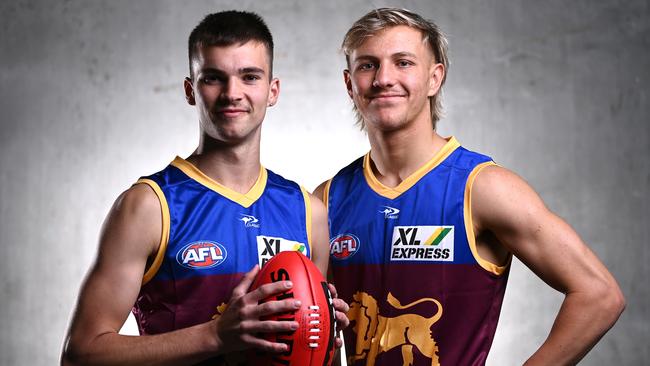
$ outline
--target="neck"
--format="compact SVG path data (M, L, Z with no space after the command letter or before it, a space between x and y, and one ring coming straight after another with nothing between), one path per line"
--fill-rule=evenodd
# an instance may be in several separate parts
M439 136L431 127L431 123L420 123L411 125L392 131L368 130L369 141L371 146L372 171L381 183L389 187L395 187L431 159L445 145L446 140Z
M214 139L202 134L199 145L192 155L187 158L187 161L193 164L207 176L228 188L240 193L246 193L253 187L259 176L261 167L260 158L260 150L259 137L250 143L242 144L228 144Z

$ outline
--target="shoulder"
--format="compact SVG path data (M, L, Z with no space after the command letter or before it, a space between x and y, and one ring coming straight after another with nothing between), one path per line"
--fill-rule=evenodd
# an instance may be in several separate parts
M451 153L449 157L445 160L443 164L450 165L458 169L466 170L470 170L474 169L478 165L487 162L493 161L492 157L473 151L469 150L462 146L459 147Z
M104 235L108 242L123 243L135 242L143 244L142 248L148 253L155 252L157 249L161 235L163 216L161 203L159 197L149 184L138 183L132 186L121 194L116 200L107 218L104 228Z
M330 185L331 179L328 179L317 186L315 190L313 191L312 196L314 196L319 200L323 202L325 202L327 198L327 192L329 183Z
M353 175L358 172L363 170L365 158L367 154L356 159L346 166L339 170L336 174L332 179L336 179L341 178L348 176Z
M117 198L112 210L125 214L138 216L143 215L147 216L159 213L161 208L158 196L151 185L139 182L135 184L125 191Z
M326 211L326 207L322 200L322 198L317 195L316 189L313 194L307 193L308 198L310 202L312 209L313 220L315 221L324 218L326 219L327 212Z
M290 179L286 178L279 174L274 172L267 168L265 168L267 176L267 183L276 186L296 188L294 189L300 189L300 185L296 182Z
M510 170L496 165L489 165L482 169L476 177L471 190L471 201L472 215L479 225L496 228L520 224L548 212L540 197L526 181Z

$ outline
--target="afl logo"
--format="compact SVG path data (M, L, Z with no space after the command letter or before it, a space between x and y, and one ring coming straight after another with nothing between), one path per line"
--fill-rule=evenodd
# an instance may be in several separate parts
M181 266L192 269L205 269L214 267L224 262L227 256L225 248L220 244L208 241L197 241L189 244L179 250L176 256L176 260Z
M337 236L330 241L330 254L334 259L343 260L348 258L354 255L359 249L360 241L355 235L351 234L342 234Z

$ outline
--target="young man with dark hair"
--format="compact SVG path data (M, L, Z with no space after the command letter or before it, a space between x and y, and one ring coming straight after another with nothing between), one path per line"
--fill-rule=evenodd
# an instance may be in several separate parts
M494 336L513 254L550 285L565 294L565 299L547 339L526 363L532 365L563 365L577 363L615 322L624 308L624 298L614 278L569 225L549 210L529 185L513 173L497 165L489 157L464 149L454 137L444 138L437 134L435 128L441 112L440 93L448 67L446 39L436 25L407 9L382 8L370 12L353 24L342 43L348 67L344 72L345 83L361 125L367 133L371 147L370 152L343 169L333 178L319 186L315 192L326 203L330 222L332 273L342 299L350 304L349 318L353 325L344 334L349 365L479 365L485 363Z
M280 88L278 79L272 77L273 40L267 27L260 17L253 13L230 11L208 15L192 32L189 41L190 76L183 82L187 102L198 109L200 140L197 149L186 160L178 157L162 171L141 179L118 198L107 218L101 235L98 256L83 286L62 354L62 363L68 365L189 365L204 361L212 365L246 365L246 357L237 351L252 349L274 353L287 351L287 344L265 341L260 334L271 332L289 332L296 329L298 322L262 320L267 315L291 311L300 307L300 301L291 299L258 303L270 295L285 291L293 285L288 281L267 284L253 291L248 290L261 265L280 250L297 250L310 257L323 273L327 272L328 258L327 218L323 204L298 185L262 167L260 163L260 145L261 127L267 107L276 104ZM138 337L123 336L117 333L132 309L142 335ZM345 313L346 305L336 298L335 307ZM336 316L345 326L346 319L340 311Z

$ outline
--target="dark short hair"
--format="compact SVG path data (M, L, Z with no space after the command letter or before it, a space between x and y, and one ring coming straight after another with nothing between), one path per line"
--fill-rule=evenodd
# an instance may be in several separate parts
M266 47L269 58L269 66L270 74L272 74L273 56L273 41L271 33L268 27L262 18L255 13L242 11L230 10L207 15L192 31L188 40L188 50L190 77L194 78L192 67L192 61L201 47L208 46L228 46L236 44L244 44L250 41L256 41L261 43Z

